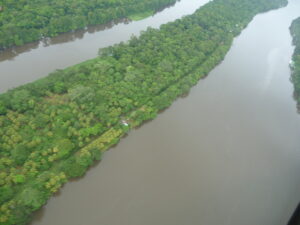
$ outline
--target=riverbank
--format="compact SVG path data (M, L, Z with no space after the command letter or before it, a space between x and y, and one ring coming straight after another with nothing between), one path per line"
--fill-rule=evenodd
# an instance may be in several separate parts
M128 18L132 20L137 21L144 19L150 16L154 15L155 12L150 10L151 11L145 11L145 12L133 14L128 17Z
M290 0L287 7L257 15L234 41L223 62L210 72L208 76L191 89L188 96L177 100L153 120L130 132L118 145L113 147L103 155L103 160L90 168L84 177L69 182L36 213L32 225L70 224L75 225L89 224L94 225L100 224L148 225L165 223L169 225L192 224L254 225L252 224L278 225L287 224L300 198L299 183L300 118L295 109L295 102L292 97L293 87L289 79L290 75L289 62L293 52L292 39L288 29L293 19L300 16L300 1Z
M29 151L36 147L35 151L29 153L31 160L27 160L27 155L22 158L14 158L14 153L11 160L6 158L2 163L19 164L24 163L24 158L28 166L34 164L34 170L26 171L22 174L16 174L16 170L10 175L13 186L19 186L22 191L18 198L6 205L14 208L13 212L25 207L30 211L35 209L44 202L43 198L48 197L47 192L44 187L49 187L49 193L56 191L60 184L65 182L63 174L59 176L45 173L41 174L40 184L31 184L26 182L26 178L34 177L57 161L66 162L66 159L86 143L90 143L92 138L103 132L114 124L118 124L120 119L129 112L135 109L140 109L124 119L133 125L155 116L156 112L170 105L177 96L185 92L217 64L221 61L229 48L233 39L247 24L256 13L280 6L283 1L276 5L264 6L258 2L252 3L245 1L244 9L253 9L246 13L241 10L240 14L233 18L230 12L237 7L233 5L225 9L228 13L225 18L219 16L218 10L224 10L222 3L210 3L194 15L167 25L162 26L160 31L150 29L138 39L133 38L128 44L122 44L105 50L101 58L64 71L58 71L48 78L17 89L1 96L5 100L2 112L11 122L4 121L5 131L14 132L13 129L7 129L12 125L19 131L19 122L28 129L23 134L33 135L31 129L39 128L41 137L33 143L27 143ZM77 159L69 161L64 168L60 168L61 172L76 172L68 170L70 165L86 168L92 162L93 154L87 151ZM3 138L7 151L13 141L18 142L20 138L16 134L13 140L7 139L7 132ZM59 140L60 146L51 146L52 141L65 136L68 140ZM36 201L28 198L32 193L43 200ZM50 116L37 114L41 109L47 110ZM29 118L33 123L24 125L24 116ZM200 46L201 50L191 51L194 45ZM161 60L161 58L173 59L174 56L176 60L172 62ZM45 144L45 140L48 144L47 149L43 149L41 143ZM160 49L153 49L153 44L163 47ZM91 93L100 88L102 92L96 91L97 97ZM222 30L225 21L227 24L226 30ZM181 44L181 48L176 48L177 42ZM206 16L210 11L213 18ZM99 126L89 127L95 123ZM77 85L79 79L82 86ZM160 83L154 83L158 78ZM15 206L16 202L23 204ZM145 74L150 78L144 79ZM26 103L23 98L30 100ZM164 54L170 54L167 58ZM39 163L33 163L36 159ZM129 89L133 93L128 93ZM18 153L18 148L14 152ZM112 76L103 76L108 74Z
M300 109L300 18L294 20L290 28L290 31L293 38L293 43L295 47L295 50L293 55L291 67L292 69L292 81L294 85L295 92L294 93L295 100L297 101L298 109Z
M98 54L98 49L104 48L116 44L129 41L132 35L138 36L149 27L156 28L163 24L174 21L184 16L193 14L196 10L209 1L207 0L182 0L173 5L166 8L143 20L135 21L126 20L104 26L101 25L88 27L88 29L64 34L49 39L45 42L38 42L24 46L12 48L0 53L0 71L6 71L1 74L0 94L8 90L37 80L46 76L50 73L58 69L63 69L90 59L95 58ZM40 65L37 67L28 66L36 64Z
M137 13L153 11L154 12L160 9L176 2L178 0L167 0L159 1L155 0L147 1L137 1L119 0L112 2L96 1L98 2L82 2L74 1L64 2L59 0L55 0L50 4L46 1L34 1L21 3L12 1L1 6L2 8L0 20L0 51L13 46L19 46L48 37L55 37L62 33L83 29L88 25L105 24L112 21L126 18Z

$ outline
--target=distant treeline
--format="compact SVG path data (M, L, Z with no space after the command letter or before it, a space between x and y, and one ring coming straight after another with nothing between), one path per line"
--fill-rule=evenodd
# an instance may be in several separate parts
M144 121L155 118L158 112L171 105L174 100L186 93L224 58L232 43L234 37L242 31L256 14L280 7L287 4L286 0L216 0L207 4L193 14L162 26L158 29L149 28L138 38L134 37L127 43L123 43L101 50L99 57L51 74L47 77L0 95L0 225L25 224L33 211L38 209L69 179L83 175L90 165L101 158L101 153L119 141L130 129L140 125Z
M117 19L126 18L132 15L139 13L151 11L156 11L166 6L176 2L178 0L91 0L32 0L28 1L20 0L1 0L0 5L0 50L12 46L19 46L26 43L42 39L44 37L54 37L61 33L72 31L77 29L84 28L88 25L104 24Z
M298 19L294 20L290 28L291 33L293 38L293 43L295 46L295 50L293 55L291 67L292 69L292 81L294 85L294 89L295 89L294 95L298 105L299 110L300 108L300 16Z

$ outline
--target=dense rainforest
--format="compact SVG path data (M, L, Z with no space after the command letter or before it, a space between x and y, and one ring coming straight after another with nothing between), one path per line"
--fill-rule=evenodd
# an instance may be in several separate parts
M298 105L299 110L300 108L300 16L298 19L294 20L290 28L293 39L293 43L295 46L295 50L293 56L292 63L291 68L292 66L292 81L294 85L294 89L295 89L294 95Z
M85 171L96 160L100 160L103 152L116 143L131 129L139 125L144 121L155 118L158 112L171 105L174 100L184 94L222 60L231 46L233 39L243 30L256 14L287 5L287 0L214 0L197 10L194 14L164 25L157 29L149 28L138 38L132 37L130 41L100 50L99 57L65 69L55 71L47 77L9 91L0 96L0 225L25 224L29 221L31 213L40 208L67 180L84 175Z
M0 0L0 50L13 46L19 46L29 42L39 40L45 37L54 37L61 33L71 31L78 29L84 28L88 25L103 24L117 19L126 18L140 18L136 15L148 16L165 6L175 3L177 0L103 0L81 1L83 0L33 0L29 1L11 0Z

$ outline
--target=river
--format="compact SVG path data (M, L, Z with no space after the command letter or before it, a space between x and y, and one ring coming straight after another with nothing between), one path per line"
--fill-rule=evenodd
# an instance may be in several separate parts
M105 25L93 26L85 30L81 30L71 33L67 33L45 41L31 43L21 47L10 49L0 53L0 93L45 76L57 69L62 69L67 67L97 56L99 48L103 48L120 42L129 40L132 35L139 36L140 32L147 29L147 27L159 28L160 25L193 13L198 8L208 2L208 0L182 0L174 5L159 12L153 16L140 21L134 21L129 23L129 21L122 21Z
M293 87L289 80L290 74L289 63L293 50L288 28L292 20L300 15L300 1L291 0L287 7L258 15L234 42L224 61L194 87L188 96L178 100L154 120L133 131L115 147L106 152L102 161L89 170L84 178L66 184L58 194L49 201L47 205L35 215L32 225L142 225L192 225L196 224L215 225L285 225L300 199L300 119L293 96ZM90 42L97 33L93 33L75 41L38 48L15 57L13 61L3 61L0 65L0 71L4 71L5 65L16 63L15 68L24 64L24 80L18 81L12 79L8 83L11 87L38 77L33 75L28 78L26 74L26 60L42 57L48 58L43 52L49 48L49 64L45 65L41 73L33 68L35 74L46 74L48 70L66 66L82 60L81 55L87 54L85 58L92 57L98 52L95 46L104 46L101 41L95 41L90 47ZM177 5L158 14L163 16L161 22L175 17L176 12L186 11L193 12L197 0L183 0L176 11ZM104 35L112 30L126 39L130 36L126 29L145 20L128 24L119 24L109 30L99 31ZM90 55L79 51L74 56L66 51L76 47L86 50L79 42L87 44L87 49L92 48ZM8 69L8 73L17 80L21 76ZM117 37L105 36L107 45ZM2 80L6 82L1 73L1 87L3 92ZM68 57L74 58L72 62Z

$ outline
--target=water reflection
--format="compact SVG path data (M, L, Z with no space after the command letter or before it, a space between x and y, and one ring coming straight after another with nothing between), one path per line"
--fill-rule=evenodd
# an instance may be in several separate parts
M20 54L31 51L31 50L36 49L40 46L47 47L54 45L70 42L74 41L78 39L82 39L86 33L90 34L112 28L114 26L121 23L124 24L128 24L131 22L130 20L125 18L125 19L116 20L108 23L104 25L93 25L89 26L84 29L82 29L74 31L61 34L58 36L51 38L45 38L39 41L26 44L22 46L13 47L0 52L0 61L11 60L13 59Z
M65 43L74 41L78 39L82 39L86 33L90 34L112 28L114 26L118 24L128 24L133 21L127 18L123 18L121 19L115 20L110 22L106 24L96 25L91 25L86 27L86 28L61 34L55 37L51 38L45 38L39 41L34 42L26 44L22 46L20 46L9 48L3 51L0 51L0 61L11 60L13 59L20 54L27 52L28 52L39 47L39 45L43 45L41 46L46 47L53 45ZM154 13L156 14L163 11L164 10L173 6L177 3L175 2L159 9Z
M287 223L299 201L300 195L300 163L300 117L295 111L294 102L292 98L293 87L289 81L290 71L288 65L293 51L288 28L293 18L300 15L300 1L291 0L288 7L262 14L256 17L234 42L224 61L212 71L206 79L202 80L191 91L188 97L177 101L153 121L132 132L114 149L107 152L103 161L96 167L88 171L87 176L79 181L66 184L62 190L62 195L51 199L47 205L42 220L32 222L37 225L51 225L56 224L71 225L110 225L114 224L131 225L151 225L155 224L172 225L192 225L196 224L215 225L283 225Z
M0 62L3 61L7 60L11 60L20 54L31 51L33 49L35 49L39 47L40 42L32 42L34 43L29 43L22 46L10 48L3 51L0 51Z
M15 87L25 84L46 76L57 69L62 69L67 67L97 56L99 48L104 48L122 42L129 40L132 35L139 36L140 32L150 27L157 28L161 25L180 18L185 15L191 14L199 7L208 2L208 0L182 0L177 2L174 6L170 6L154 15L143 20L137 21L122 20L108 24L105 26L92 26L85 30L81 30L62 35L53 39L49 39L43 42L26 45L30 48L23 47L11 49L12 50L0 53L0 94Z
M101 31L112 28L114 26L121 23L125 24L129 24L130 20L128 19L119 19L121 20L116 20L111 22L104 25L95 25L89 26L84 29L79 30L62 34L58 36L51 38L47 38L42 41L43 46L46 47L50 46L51 45L60 44L77 40L78 39L82 39L86 33L93 34L93 33Z
M296 108L299 115L300 113L300 103L298 103L297 98L298 100L300 96L299 95L295 90L293 93L293 98L296 104Z

